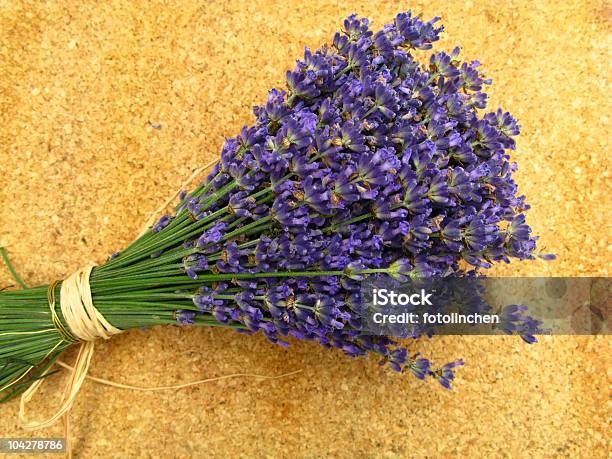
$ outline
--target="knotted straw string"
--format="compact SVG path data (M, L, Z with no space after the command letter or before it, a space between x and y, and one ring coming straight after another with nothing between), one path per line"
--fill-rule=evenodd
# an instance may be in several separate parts
M97 310L93 304L91 291L89 282L90 274L95 265L89 265L78 270L63 281L61 285L60 298L60 303L62 314L72 335L79 341L93 341L98 338L107 339L114 335L123 332L107 321L101 313Z
M277 379L297 374L300 370L276 376L266 376L244 373L239 373L174 385L153 387L142 387L117 383L104 379L92 377L87 375L94 350L94 340L100 338L107 339L123 331L109 323L93 304L89 280L94 265L89 265L76 271L62 282L60 293L60 308L67 326L62 323L56 311L55 289L59 281L52 282L48 290L48 298L53 324L64 341L71 343L81 343L74 367L57 360L57 364L71 371L70 379L64 391L60 407L54 415L43 421L27 421L25 414L25 406L38 390L50 368L23 393L20 400L19 419L21 426L28 430L36 430L53 425L64 416L67 445L67 456L71 456L69 440L69 423L68 414L85 379L87 378L99 383L118 388L140 391L158 391L190 387L209 382L238 377L251 377L267 379ZM155 211L151 214L138 237L146 233L161 213L180 193L190 182L218 161L214 160L197 170L184 182L179 190L174 193Z

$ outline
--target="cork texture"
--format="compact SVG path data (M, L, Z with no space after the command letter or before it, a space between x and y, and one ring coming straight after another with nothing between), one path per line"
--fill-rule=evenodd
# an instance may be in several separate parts
M345 16L355 11L381 25L409 7L427 17L442 16L446 31L438 50L461 45L466 58L482 60L486 74L494 79L490 107L503 106L520 119L523 129L514 158L520 163L517 179L532 206L528 219L546 251L559 255L555 262L534 261L495 267L494 274L513 276L608 276L611 258L610 149L610 58L612 3L599 1L414 2L245 1L20 2L0 0L0 243L9 249L15 266L31 286L63 277L88 262L99 263L136 236L147 216L176 189L191 172L219 154L224 139L252 121L251 106L264 100L270 87L283 85L284 74L307 45L314 49L329 41ZM272 345L261 336L244 336L227 330L170 327L131 331L98 345L90 374L115 381L146 386L171 384L239 372L275 375L294 370L303 372L281 380L231 379L178 391L139 393L86 382L70 415L74 457L359 457L610 457L610 337L548 337L530 347L517 338L485 337L444 337L416 342L411 348L442 363L462 356L467 361L452 391L380 368L373 359L352 359L312 343L293 342L289 350ZM14 401L0 408L0 437L63 436L61 424L35 433L21 431L17 423L18 403ZM66 380L65 370L49 378L30 407L32 417L52 413ZM0 286L13 283L5 267L1 267Z

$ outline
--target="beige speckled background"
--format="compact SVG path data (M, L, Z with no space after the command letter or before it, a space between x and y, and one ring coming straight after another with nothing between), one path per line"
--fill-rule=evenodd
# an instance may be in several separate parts
M405 8L443 17L447 32L440 48L462 44L466 57L479 58L494 81L491 107L501 104L519 117L524 127L516 155L520 165L518 181L534 207L528 218L547 250L558 253L558 261L515 264L495 269L503 275L609 275L610 256L610 66L612 4L604 1L405 2L253 1L20 2L0 0L0 243L9 248L15 265L31 285L64 276L88 261L99 262L131 240L149 214L196 168L218 154L224 138L253 120L250 110L282 77L307 44L314 48L329 40L343 18L354 10L381 24ZM385 371L369 360L353 360L313 344L295 343L288 351L271 345L262 337L248 337L224 330L164 328L148 332L132 331L98 346L91 374L144 386L168 384L241 371L272 375L301 368L302 374L278 381L235 379L175 392L133 393L86 382L71 415L74 447L76 457L452 457L609 457L611 339L554 337L528 347L518 339L446 337L413 346L440 361L462 356L469 363L460 373L454 392ZM31 408L37 414L50 413L66 374L50 378ZM17 402L0 407L0 436L33 436L17 427ZM61 436L60 424L35 435ZM7 270L0 268L0 286L11 283Z

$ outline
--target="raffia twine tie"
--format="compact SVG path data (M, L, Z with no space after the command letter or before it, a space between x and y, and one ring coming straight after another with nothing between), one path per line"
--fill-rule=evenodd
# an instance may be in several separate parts
M70 343L81 342L75 365L63 395L61 405L55 414L43 421L28 421L25 414L26 405L38 390L45 378L40 378L29 387L22 395L20 400L19 419L21 426L25 429L34 430L52 426L61 419L63 415L70 410L86 377L94 351L94 341L99 338L107 339L123 331L113 326L95 307L93 303L89 281L90 275L94 265L89 265L78 270L69 276L61 283L60 298L60 309L67 326L63 324L56 311L55 290L58 282L51 283L48 290L49 305L53 323L63 340Z

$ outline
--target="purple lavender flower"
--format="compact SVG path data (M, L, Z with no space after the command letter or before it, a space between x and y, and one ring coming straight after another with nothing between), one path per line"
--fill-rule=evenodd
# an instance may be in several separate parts
M526 314L528 307L524 305L513 305L515 304L504 307L500 315L500 323L499 328L506 334L519 334L523 340L529 344L537 342L536 334L546 334L550 331L541 328L543 322L532 317Z
M452 362L446 364L440 368L432 372L434 376L442 386L448 389L452 388L451 384L455 377L453 368L464 365L463 359L459 359L459 360Z
M412 373L415 376L420 379L424 379L431 374L431 364L429 360L424 358L420 358L418 352L410 359L409 364L409 368Z
M169 215L165 215L160 218L160 220L154 225L153 230L155 232L159 232L161 231L171 223L172 219Z
M175 311L175 317L178 323L182 325L193 325L195 322L196 313L194 311L184 310L179 310Z
M286 346L285 336L315 341L324 346L337 348L354 357L374 353L395 370L409 372L421 380L431 376L450 389L455 368L464 364L460 359L434 370L429 360L409 353L391 336L371 336L362 329L363 307L359 282L369 275L388 275L396 278L474 275L498 262L533 258L537 242L525 220L528 207L512 176L517 166L509 161L508 150L514 149L520 128L515 118L501 109L486 113L487 96L482 89L492 82L482 74L479 61L461 62L460 49L432 54L426 66L418 63L411 51L430 49L443 30L436 17L427 22L407 11L378 31L372 31L370 21L352 14L329 46L315 51L306 48L303 58L286 75L287 91L272 89L263 105L254 108L256 122L225 142L220 163L199 188L184 196L176 218L164 217L155 228L157 232L171 222L172 235L159 239L159 264L175 257L177 263L164 269L176 271L176 285L187 291L198 312L177 308L176 321L189 324L197 318L235 327L247 333L263 332L270 341ZM502 329L533 341L540 330L537 322L511 307L505 314ZM121 263L121 255L113 263Z

